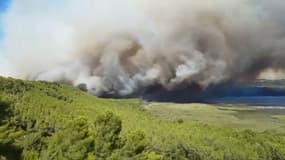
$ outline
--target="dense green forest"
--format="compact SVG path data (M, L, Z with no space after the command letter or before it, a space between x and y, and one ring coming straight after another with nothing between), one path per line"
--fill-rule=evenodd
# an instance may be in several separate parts
M191 121L184 121L180 119L163 119L152 114L143 107L138 99L119 100L111 99L101 99L88 94L70 86L54 83L25 81L8 78L0 78L0 160L11 159L38 160L36 159L49 160L163 160L182 160L186 159L195 160L285 160L285 134L268 131L262 132L256 132L252 131L212 125Z

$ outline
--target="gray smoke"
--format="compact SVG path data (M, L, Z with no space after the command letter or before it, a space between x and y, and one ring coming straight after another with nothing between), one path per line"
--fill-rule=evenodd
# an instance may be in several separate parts
M99 96L106 94L124 96L132 94L150 86L159 85L169 90L173 89L178 86L196 84L205 87L211 84L218 84L227 81L249 81L261 76L266 77L265 70L284 74L285 64L285 0L200 0L112 0L71 0L56 2L45 0L14 0L11 7L6 15L4 21L6 36L1 47L5 56L4 62L0 64L2 74L23 78L39 80L58 81L79 85L86 84L88 91Z

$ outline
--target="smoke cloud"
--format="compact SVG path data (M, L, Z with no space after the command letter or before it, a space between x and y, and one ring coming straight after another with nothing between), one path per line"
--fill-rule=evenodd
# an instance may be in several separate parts
M105 95L126 96L139 92L148 87L158 85L167 90L172 90L179 86L195 84L204 87L214 84L218 84L230 81L249 81L261 76L266 77L264 70L278 70L278 74L283 75L285 67L285 0L204 0L198 1L192 0L68 0L59 2L47 0L14 0L4 18L5 37L1 45L0 74L21 78L37 80L59 81L75 85L86 84L88 91L99 96Z

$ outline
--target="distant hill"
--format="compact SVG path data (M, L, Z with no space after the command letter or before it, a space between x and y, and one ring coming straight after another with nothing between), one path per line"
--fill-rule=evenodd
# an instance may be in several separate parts
M187 121L183 121L183 119L169 120L157 117L153 115L143 108L139 99L104 99L98 98L71 86L64 85L56 83L25 81L0 77L0 160L9 159L14 159L35 160L39 159L48 160L89 160L93 159L100 160L182 160L186 159L199 160L227 160L231 159L240 160L256 160L260 159L285 160L285 135L267 131L262 133L258 133L248 130L240 130L227 127L221 127L195 122Z
M261 87L265 87L278 88L285 88L285 79L275 80L267 80L261 79L253 83L253 85Z

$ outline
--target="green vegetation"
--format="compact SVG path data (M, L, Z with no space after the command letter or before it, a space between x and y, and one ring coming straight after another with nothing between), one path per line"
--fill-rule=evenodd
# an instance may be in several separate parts
M267 131L279 133L285 133L285 110L283 109L278 110L274 109L261 109L252 107L232 105L219 106L215 105L203 104L183 104L161 103L151 103L145 106L145 108L155 115L165 119L183 121L192 121L209 124L210 125L216 125L224 127L228 127L242 129L240 130L250 129L257 132L262 132Z
M249 130L236 129L226 126L219 126L204 122L198 122L187 119L182 116L174 119L158 117L143 107L137 99L122 100L106 99L97 98L70 86L54 83L24 81L12 79L0 78L0 160L11 159L38 160L36 159L51 160L63 159L70 160L129 160L181 160L185 159L200 160L266 160L285 160L285 134L270 131L260 132L256 132ZM276 115L276 118L284 119L281 115Z

